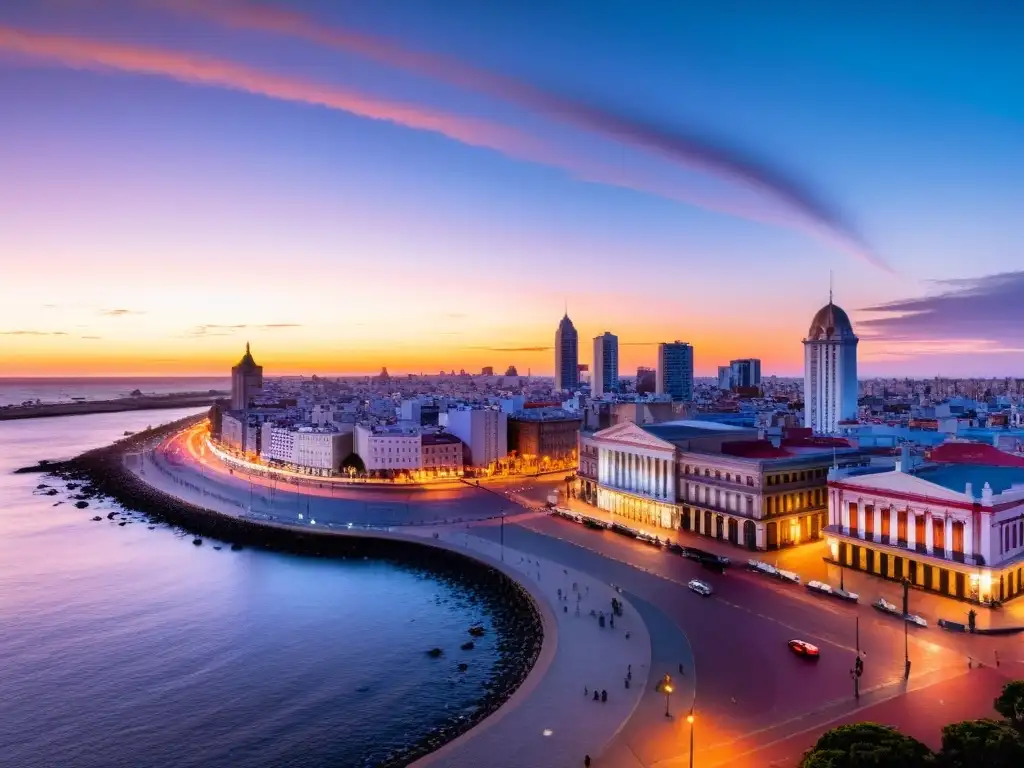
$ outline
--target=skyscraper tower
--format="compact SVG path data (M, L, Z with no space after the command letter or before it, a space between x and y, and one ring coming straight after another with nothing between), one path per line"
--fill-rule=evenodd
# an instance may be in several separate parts
M841 421L857 419L858 402L857 355L858 340L847 315L841 308L833 304L830 290L829 303L818 311L812 320L807 336L803 341L805 352L804 394L805 410L804 425L817 434L835 434Z
M661 343L658 347L658 354L656 390L657 394L667 394L675 401L689 401L693 399L693 349L689 343L678 341L670 343Z
M578 334L572 322L566 313L560 322L555 335L555 387L556 391L569 390L575 390L579 384L578 355Z
M591 393L594 398L601 398L605 393L617 390L619 379L618 352L618 337L607 331L600 336L595 337L593 341L593 369L591 375Z
M251 354L249 345L247 341L245 354L238 364L232 367L231 380L232 384L231 393L231 409L236 410L247 410L254 399L262 394L262 367L256 364Z

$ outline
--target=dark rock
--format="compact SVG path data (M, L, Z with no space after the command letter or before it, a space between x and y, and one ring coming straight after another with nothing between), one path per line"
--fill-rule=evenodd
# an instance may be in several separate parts
M126 525L127 525L127 521L122 521L117 524L122 527Z
M103 518L100 516L95 516L91 519L94 521L102 521Z
M475 625L468 630L469 634L475 637L479 637L484 635L486 631L484 627L479 625Z
M461 663L457 666L460 672L465 672L468 668L468 664L466 663Z
M433 658L437 658L444 654L441 648L436 647L427 651L427 655Z
M194 538L192 543L196 546L201 546L203 542L204 541L200 538Z
M467 641L461 645L461 650L473 650L476 644L472 641Z
M80 500L75 503L75 506L80 509L81 509L85 508L89 506L89 501Z
M112 520L116 515L118 513L115 511L116 512L111 512L106 516L108 520Z
M44 495L51 496L57 495L58 494L58 490L53 488L50 488L50 489L46 491Z
M218 545L213 547L216 550L221 550L222 548L222 547Z

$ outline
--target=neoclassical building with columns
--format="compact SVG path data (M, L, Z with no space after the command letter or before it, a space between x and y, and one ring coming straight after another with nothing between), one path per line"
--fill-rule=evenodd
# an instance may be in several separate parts
M842 466L860 466L867 461L862 453L847 446L839 448L808 443L806 439L784 440L780 447L756 438L758 431L711 422L685 420L643 425L625 422L594 433L580 433L579 497L629 524L658 534L654 529L687 531L755 550L769 550L819 540L827 523L826 481L829 468L835 461Z
M626 422L595 433L592 438L597 457L596 468L597 481L596 506L632 521L663 528L676 528L678 523L678 508L676 502L675 456L676 445L658 438L631 422Z
M829 557L839 564L890 579L906 579L920 588L963 599L982 601L1010 599L1024 593L1024 467L932 463L908 472L899 467L894 471L859 475L835 473L829 479L829 525L826 531Z

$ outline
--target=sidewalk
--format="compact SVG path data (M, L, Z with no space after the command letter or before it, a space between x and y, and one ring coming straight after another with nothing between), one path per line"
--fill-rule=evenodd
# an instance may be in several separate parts
M504 565L518 571L535 598L546 602L556 626L557 640L547 672L533 684L530 678L503 708L468 733L416 763L417 768L477 768L484 765L488 768L564 768L583 765L583 756L590 754L594 766L615 765L598 760L600 753L631 716L645 690L654 683L648 680L651 658L651 646L648 631L635 609L609 585L556 563L504 547ZM501 545L474 536L471 528L451 527L432 531L409 531L420 537L438 533L441 540L472 552L475 556L501 562ZM590 611L603 611L608 617L613 596L624 602L623 616L616 618L615 628L600 628ZM608 691L608 703L593 702L594 689ZM633 668L629 690L624 687L628 666Z

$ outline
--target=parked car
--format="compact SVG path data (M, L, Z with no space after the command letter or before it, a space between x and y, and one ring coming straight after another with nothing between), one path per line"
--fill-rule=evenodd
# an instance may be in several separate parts
M688 588L693 591L702 596L710 596L713 592L712 587L707 583L697 579L693 579L688 582Z
M820 656L820 651L818 647L805 641L797 639L789 640L788 646L791 651L797 655L808 659L817 660Z
M907 622L915 625L922 628L928 628L928 622L922 617L918 615L914 614L909 614L904 617Z
M832 595L833 591L830 585L813 579L806 584L806 588L810 591L827 595Z

